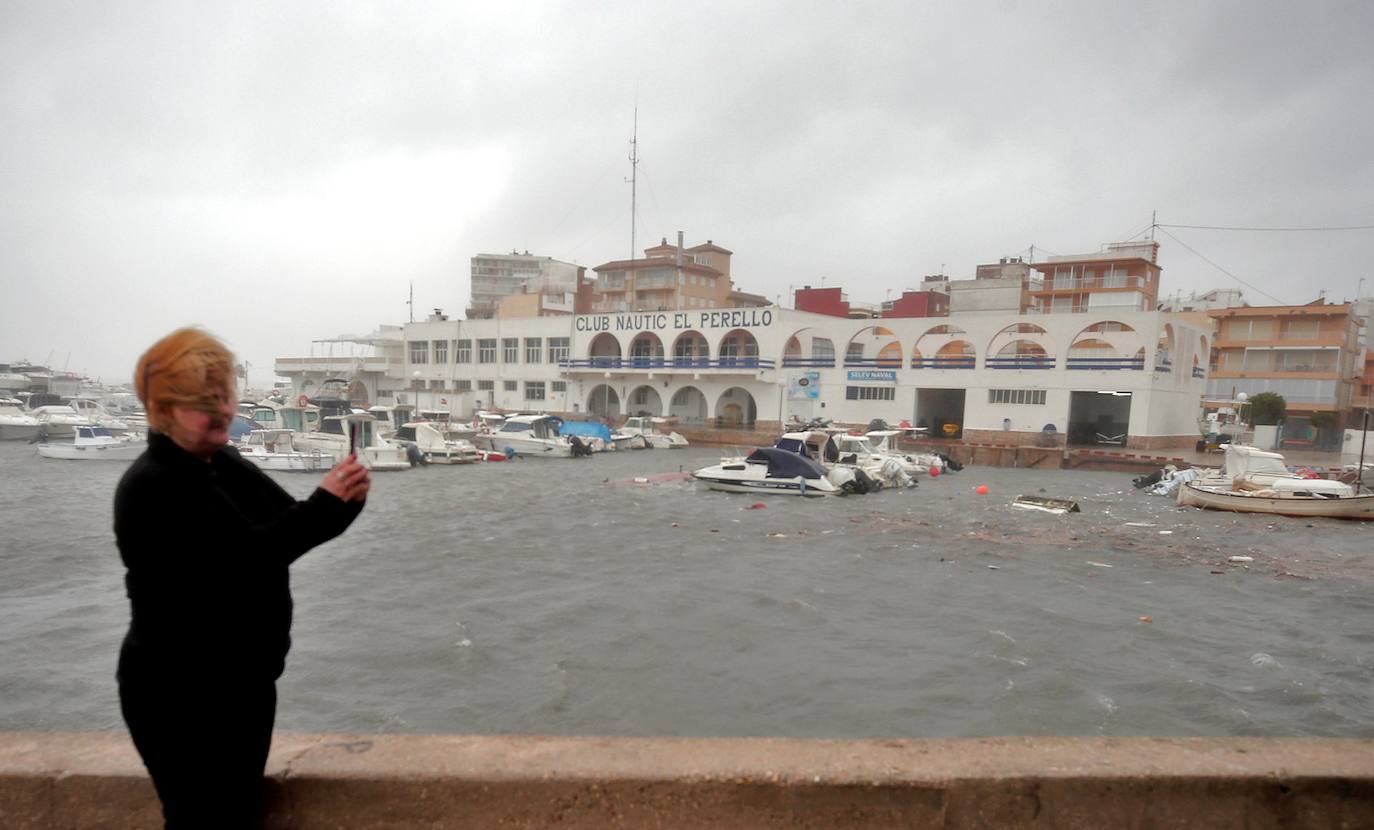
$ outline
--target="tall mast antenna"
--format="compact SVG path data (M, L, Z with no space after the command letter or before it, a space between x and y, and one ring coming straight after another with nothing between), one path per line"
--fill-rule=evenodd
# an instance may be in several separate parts
M635 231L637 202L637 166L639 159L637 152L637 105L634 110L634 117L632 137L630 144L629 160L632 166L632 175L630 181L632 188L631 239L631 250L629 258L631 262L635 259L636 245Z
M415 323L413 311L413 281L411 281L409 285L409 297L406 304L409 306L409 322Z

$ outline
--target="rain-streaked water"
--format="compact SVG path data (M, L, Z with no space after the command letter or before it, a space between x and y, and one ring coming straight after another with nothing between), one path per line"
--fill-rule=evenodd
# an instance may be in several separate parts
M1134 492L1128 474L976 468L924 481L914 490L840 499L770 498L751 511L752 496L697 491L691 483L633 484L632 478L714 464L719 450L690 448L380 474L365 512L346 534L294 566L295 644L280 688L279 729L314 731L843 737L1020 734L1374 736L1374 524L1201 512ZM126 464L48 461L23 443L5 442L0 457L0 730L121 728L112 672L129 613L111 530L111 494ZM1082 515L1054 516L1009 508L1013 495L1041 491L1081 501ZM293 493L308 494L317 476L278 475ZM1230 555L1252 556L1248 566L1227 562Z

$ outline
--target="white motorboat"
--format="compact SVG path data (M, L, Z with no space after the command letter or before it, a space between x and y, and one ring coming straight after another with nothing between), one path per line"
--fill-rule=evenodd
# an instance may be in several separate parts
M473 442L479 449L490 450L510 455L509 450L513 450L516 457L548 457L565 458L573 456L573 447L569 439L557 433L562 422L558 417L543 415L513 415L505 418L500 428L491 434L478 434Z
M237 445L240 455L264 470L318 472L330 469L336 461L332 454L317 450L302 451L295 448L292 431L283 429L262 429L250 431L245 440Z
M895 450L890 443L891 437L902 434L898 431L875 431L862 436L849 433L835 433L833 437L840 459L850 459L861 466L875 466L880 468L887 462L895 463L907 476L924 475L933 467L939 470L945 470L945 462L937 455L921 453L905 453Z
M448 439L442 429L443 423L423 421L425 422L412 422L402 425L391 438L392 442L412 443L428 463L441 464L465 464L483 460L479 451L473 443L464 439Z
M1207 488L1238 489L1266 489L1283 480L1301 480L1297 474L1289 470L1282 455L1274 452L1263 451L1251 446L1239 444L1225 444L1224 448L1225 458L1223 467L1219 470L1209 470L1196 480L1198 485Z
M41 425L38 419L24 413L17 399L7 398L0 398L0 440L29 440L38 435Z
M694 471L692 476L710 489L728 492L817 497L842 494L842 488L832 481L829 473L821 464L806 456L775 447L756 449L745 458L724 460L719 464Z
M49 438L60 437L69 437L75 435L76 427L90 424L70 406L53 404L41 406L31 409L29 414L40 422L40 432L45 433Z
M1176 500L1177 505L1239 512L1261 513L1303 517L1322 517L1365 520L1374 520L1374 494L1357 495L1349 485L1329 480L1292 478L1276 480L1272 487L1262 489L1234 490L1228 488L1203 486L1190 482L1183 483L1178 489Z
M331 456L334 463L344 458L350 450L350 430L356 427L360 434L356 449L358 460L372 471L394 471L410 469L411 465L403 445L391 442L377 434L375 416L366 412L354 412L350 414L331 415L319 419L320 429L296 431L292 440L298 450L309 452L317 451ZM276 412L285 424L298 423L303 415L309 423L311 414L318 417L319 411L314 407L281 407Z
M803 455L820 464L829 471L848 470L832 477L836 484L843 484L851 478L857 479L849 489L855 492L867 493L885 486L907 487L915 486L915 477L905 470L903 464L894 458L869 456L861 457L854 453L842 453L836 440L845 434L821 428L803 431L785 433L776 440L774 447Z
M634 436L640 436L649 448L662 449L683 448L689 445L687 439L675 431L665 431L669 422L667 418L653 417L629 417L617 431L625 435Z
M107 428L112 434L119 435L132 431L134 427L127 421L118 417L97 401L86 398L78 398L70 400L70 406L84 421Z
M124 440L114 436L104 427L93 425L75 425L71 442L63 441L59 442L47 441L38 444L38 452L41 457L69 460L134 460L147 448L146 441Z
M377 419L378 434L385 438L391 438L402 426L415 420L414 416L415 406L408 404L387 405L380 404L369 407L368 412Z
M928 472L932 467L942 471L954 469L945 457L937 453L904 452L896 447L896 438L904 434L904 430L874 430L867 432L864 436L875 455L895 457L903 463L905 469L907 465L915 468L908 471L912 474Z

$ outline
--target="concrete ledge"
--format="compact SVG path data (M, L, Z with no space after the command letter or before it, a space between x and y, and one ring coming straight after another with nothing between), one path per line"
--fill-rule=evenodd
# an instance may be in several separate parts
M626 827L677 828L1374 828L1374 740L1021 738L849 741L774 739L691 739L305 735L285 734L275 740L267 774L272 778L268 826L274 828L589 828ZM0 826L7 828L160 827L160 814L154 793L126 733L0 733Z

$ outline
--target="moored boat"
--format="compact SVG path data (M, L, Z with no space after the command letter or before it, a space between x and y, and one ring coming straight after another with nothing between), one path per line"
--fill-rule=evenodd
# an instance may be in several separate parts
M92 425L75 425L71 441L44 441L37 446L40 457L68 460L134 460L148 447L144 441L122 440L114 436L104 427Z
M694 471L691 475L710 489L729 492L818 497L841 494L841 488L831 481L822 465L806 456L774 447L756 448L744 459L726 459L719 464Z
M287 472L312 472L329 470L335 462L334 454L316 450L303 451L296 449L293 440L293 431L284 429L256 429L249 432L243 442L236 445L240 455L262 469Z
M1273 487L1256 490L1233 490L1185 482L1178 489L1176 500L1177 505L1238 512L1264 513L1290 516L1374 520L1374 494L1356 495L1348 485L1321 479L1310 480L1293 479L1276 481Z
M38 435L41 425L37 419L23 412L17 399L5 398L0 398L0 440L29 440Z

